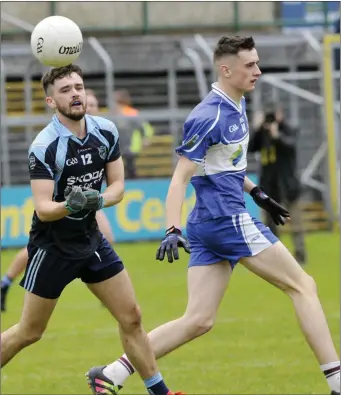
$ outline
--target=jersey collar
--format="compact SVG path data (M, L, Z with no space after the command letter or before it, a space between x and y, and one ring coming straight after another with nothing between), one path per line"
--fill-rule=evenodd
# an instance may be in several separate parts
M70 130L65 127L60 121L57 116L58 115L54 115L52 119L53 124L56 130L58 130L59 134L63 137L68 137L73 136L73 135Z
M240 113L242 113L242 105L237 103L231 98L223 91L217 86L217 83L214 83L210 86L212 86L212 90L213 92L221 97L233 107Z
M61 123L56 114L52 117L52 121L54 126L62 137L70 137L74 136L72 132ZM90 134L96 127L90 116L86 113L85 118L86 128L87 134Z

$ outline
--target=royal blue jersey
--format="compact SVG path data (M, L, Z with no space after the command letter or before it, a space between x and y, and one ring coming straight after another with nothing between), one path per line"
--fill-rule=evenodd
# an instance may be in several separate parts
M175 150L178 154L186 157L198 165L197 169L191 181L196 193L196 204L188 218L188 222L197 223L215 218L223 217L246 212L243 187L247 164L247 150L249 138L249 130L245 107L245 98L242 98L240 105L236 103L213 83L211 92L190 113L184 125L184 135L182 144Z
M85 120L87 133L85 139L80 139L75 136L58 120L57 116L53 116L51 123L39 133L29 148L29 174L31 180L43 179L55 181L52 199L57 202L65 201L64 195L65 189L74 185L91 188L101 191L102 181L105 175L105 164L114 161L120 157L119 136L115 125L110 121L101 117L86 115ZM77 259L89 256L95 251L101 241L101 234L99 233L94 211L84 209L77 213L69 215L57 221L42 222L34 211L30 237L30 242L42 248L71 259Z

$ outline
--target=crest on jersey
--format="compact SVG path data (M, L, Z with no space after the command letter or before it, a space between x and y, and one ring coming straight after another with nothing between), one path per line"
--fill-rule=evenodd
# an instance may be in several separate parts
M232 163L234 166L238 166L237 165L241 159L243 154L243 148L241 144L239 144L237 151L234 152L231 157Z
M199 138L199 136L200 135L196 134L189 140L190 141L184 142L184 146L187 148L191 148L195 145Z
M99 155L101 158L101 159L105 160L107 155L107 148L104 146L100 146L99 148L98 146Z

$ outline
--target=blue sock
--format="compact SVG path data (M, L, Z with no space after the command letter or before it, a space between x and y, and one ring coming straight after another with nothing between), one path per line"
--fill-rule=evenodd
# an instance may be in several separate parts
M150 395L167 395L169 391L169 390L165 384L160 373L155 374L155 375L148 379L144 380L145 385Z
M11 285L13 280L11 279L6 275L2 278L1 283L2 281L2 285L6 286L10 286Z

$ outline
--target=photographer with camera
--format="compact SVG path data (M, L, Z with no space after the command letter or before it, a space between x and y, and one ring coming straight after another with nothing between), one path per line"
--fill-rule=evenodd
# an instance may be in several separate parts
M297 131L285 122L282 110L278 109L275 111L269 111L264 114L263 112L256 114L253 126L254 132L250 139L249 146L249 152L259 152L261 160L260 180L260 184L273 199L286 205L291 215L291 231L295 249L295 257L300 264L306 264L306 256L303 227L301 210L299 205L300 189L300 184L296 166L296 145ZM273 233L278 237L279 232L278 228L269 215L265 213L266 217L265 221Z

